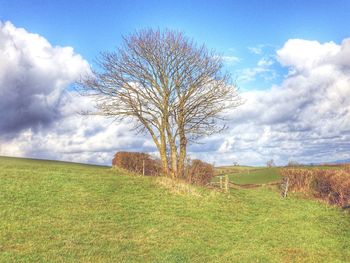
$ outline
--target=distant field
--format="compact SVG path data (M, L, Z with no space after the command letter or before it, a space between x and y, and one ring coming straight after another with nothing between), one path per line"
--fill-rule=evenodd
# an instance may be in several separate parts
M280 181L281 177L279 174L279 169L281 168L275 167L270 168L262 167L238 167L232 166L234 167L222 167L216 168L218 174L228 174L231 182L238 184L263 184ZM218 180L217 178L214 180Z
M159 185L159 179L152 177L135 177L123 174L107 167L94 166L48 161L40 161L0 157L0 262L350 262L350 214L316 201L299 198L294 195L282 200L278 192L264 187L253 189L236 189L227 194L197 187L193 188L195 194L181 193L174 193L172 189Z
M216 167L215 170L217 174L221 174L234 173L242 172L254 169L263 169L263 167L259 167L245 166L223 166L219 167Z
M223 166L215 168L216 174L219 175L228 174L231 182L244 185L247 184L263 184L277 182L282 179L278 171L284 167L274 167L270 168L266 167L237 166ZM292 168L303 169L340 169L340 165L318 165L314 166L298 166ZM214 181L218 181L218 178L214 178Z

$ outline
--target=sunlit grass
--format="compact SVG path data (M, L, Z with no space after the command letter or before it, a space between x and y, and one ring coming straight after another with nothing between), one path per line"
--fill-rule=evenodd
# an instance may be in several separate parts
M179 194L160 184L156 178L129 176L105 167L55 162L0 158L0 262L350 262L350 215L339 210L314 201L293 197L284 200L280 199L278 192L263 187L251 190L233 190L227 194L199 188L194 189L196 194Z

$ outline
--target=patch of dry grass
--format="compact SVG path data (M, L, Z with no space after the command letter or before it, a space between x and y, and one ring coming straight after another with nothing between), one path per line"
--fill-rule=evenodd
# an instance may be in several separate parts
M188 195L201 196L201 194L197 187L188 183L184 181L179 180L175 180L165 177L156 177L156 182L163 187L167 189L171 192L176 194L185 195L183 194Z

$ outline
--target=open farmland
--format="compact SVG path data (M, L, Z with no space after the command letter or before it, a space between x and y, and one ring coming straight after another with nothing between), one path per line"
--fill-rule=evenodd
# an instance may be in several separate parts
M280 181L281 177L279 173L280 168L276 167L267 168L265 167L260 167L238 166L227 166L225 167L220 167L216 168L217 174L222 175L228 175L230 182L237 184L243 185L248 184L264 184L276 182ZM213 179L216 181L219 179L215 178Z
M104 167L59 162L9 158L0 158L0 262L350 262L350 225L349 214L335 207L330 207L316 201L299 198L294 195L284 200L280 199L278 191L264 188L232 190L227 194L193 186L192 194L184 193L175 193L171 188L160 185L156 177L135 177Z
M253 184L257 185L273 183L279 182L282 178L281 172L280 172L283 167L263 167L241 166L221 166L221 167L215 167L216 175L228 175L231 183L242 185L249 185ZM302 165L295 167L298 168L305 169L309 169L316 170L314 169L327 170L336 170L341 169L342 165L317 165L309 166ZM213 181L218 181L218 178L214 178Z

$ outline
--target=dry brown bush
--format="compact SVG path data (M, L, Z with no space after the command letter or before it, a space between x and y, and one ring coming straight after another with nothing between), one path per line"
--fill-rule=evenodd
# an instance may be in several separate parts
M335 204L340 206L344 206L349 204L350 198L350 174L345 170L319 170L317 174L314 178L313 189L321 198L327 200L331 204Z
M214 169L213 165L210 164L197 159L190 161L187 168L187 178L186 178L189 183L199 185L205 185L209 183L214 176Z
M342 169L346 171L346 172L350 174L350 164L344 164L343 166L342 164Z
M350 171L349 166L342 166L341 169L328 170L314 169L284 169L281 171L282 175L289 178L290 188L292 191L296 191L310 193L316 197L327 201L328 203L333 204L340 206L346 206L350 204Z
M306 192L310 189L310 187L313 177L313 172L312 170L302 169L293 169L287 168L289 169L282 169L281 172L282 175L289 178L289 189L292 190Z
M143 168L145 175L153 175L151 176L159 175L161 171L161 163L159 160L152 158L149 154L145 153L137 152L117 152L114 157L112 162L112 166L115 167L115 166L120 168L125 169L131 172L139 174L143 174Z

